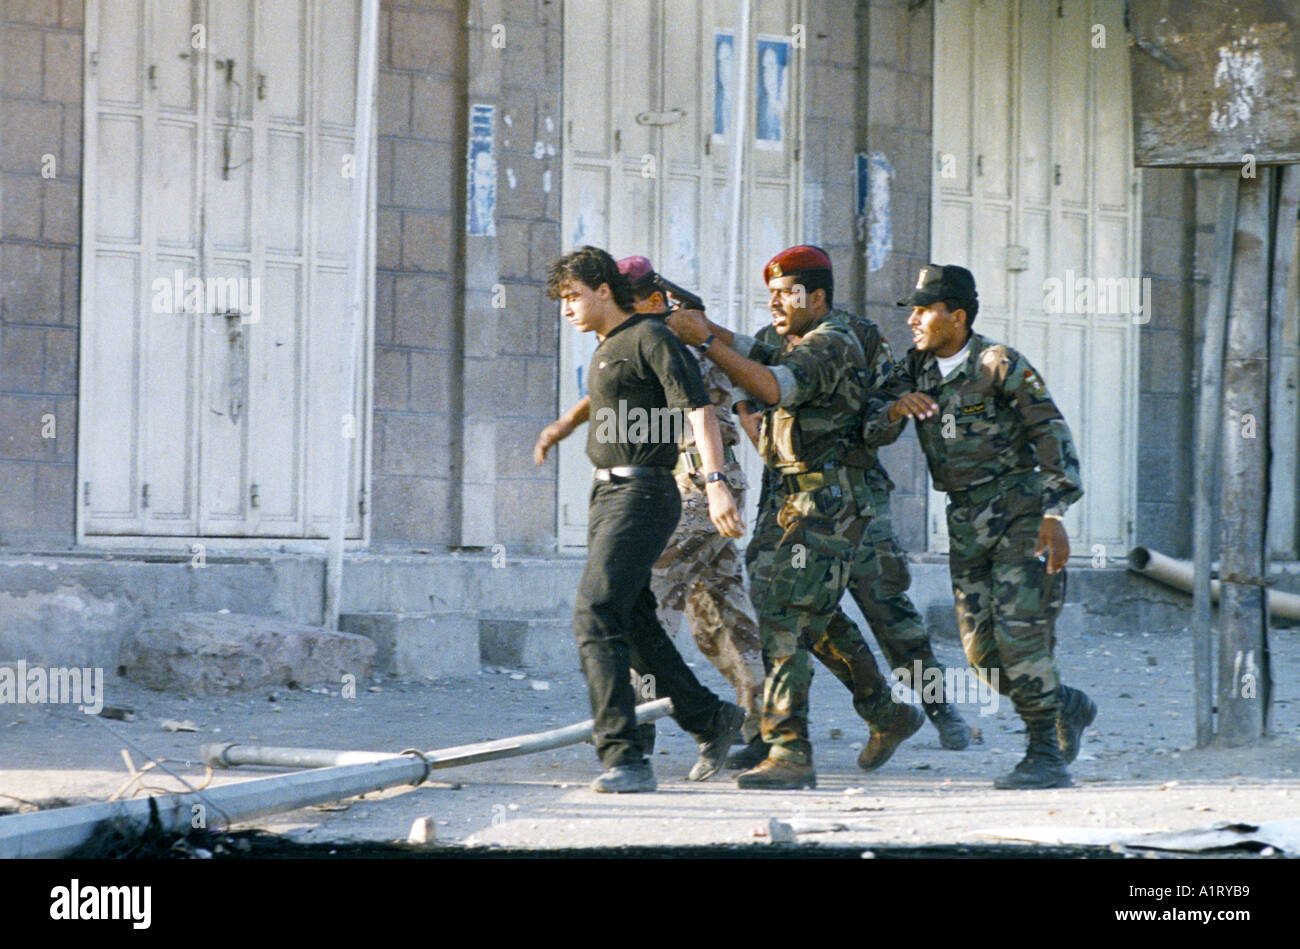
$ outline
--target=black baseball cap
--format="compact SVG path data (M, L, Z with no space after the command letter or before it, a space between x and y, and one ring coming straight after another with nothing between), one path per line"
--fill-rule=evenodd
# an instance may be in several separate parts
M974 302L978 299L973 276L968 269L955 265L939 265L931 263L921 269L913 290L909 295L898 301L897 306L927 306L941 300L954 300L964 302Z

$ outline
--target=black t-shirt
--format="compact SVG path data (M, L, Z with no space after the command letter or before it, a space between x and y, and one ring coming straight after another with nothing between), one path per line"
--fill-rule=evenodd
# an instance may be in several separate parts
M688 411L711 404L697 364L662 319L635 313L612 331L596 348L588 372L588 390L591 400L588 424L587 455L597 468L634 465L673 467L678 459L678 444L686 428Z

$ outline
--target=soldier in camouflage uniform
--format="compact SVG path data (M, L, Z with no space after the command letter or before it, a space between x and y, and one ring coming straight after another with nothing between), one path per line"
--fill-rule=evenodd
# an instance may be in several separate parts
M855 625L832 624L870 520L868 473L855 462L868 394L878 387L851 327L828 309L829 269L825 255L805 246L779 253L765 268L775 331L784 339L777 347L710 325L700 314L678 313L668 323L683 340L697 345L738 384L765 404L758 448L772 474L772 491L759 516L746 557L750 569L751 595L759 620L767 677L764 694L762 735L770 750L763 761L737 778L740 788L796 788L816 786L808 734L808 694L812 673L810 650L823 658L852 692L855 710L871 725L871 736L858 761L865 770L880 766L925 720L917 709L893 702L889 687Z
M914 291L898 305L913 307L908 322L915 340L903 368L912 391L894 402L886 412L893 421L913 419L936 489L948 492L949 561L959 626L966 657L982 679L1012 700L1028 731L1028 751L1012 772L994 781L998 788L1064 787L1071 782L1065 765L1077 756L1080 734L1096 717L1096 707L1082 691L1061 684L1054 659L1054 622L1064 601L1068 539L1061 519L1067 507L1081 496L1079 465L1069 429L1034 368L1019 352L970 331L979 306L973 276L963 267L930 265L922 269Z
M943 697L921 689L921 682L914 682L916 663L920 662L923 676L938 676L937 681L945 681L945 668L935 655L923 619L907 594L911 579L906 556L893 534L890 516L890 494L895 487L877 457L877 447L897 440L903 423L889 421L882 412L892 400L908 391L906 380L894 370L894 356L873 320L833 308L831 312L852 328L879 387L869 393L865 410L864 441L853 462L867 470L870 513L848 588L867 621L890 668L921 695L923 709L939 733L942 746L955 751L968 747L972 732L955 708ZM818 658L842 680L853 671L832 655L818 653ZM836 631L844 631L853 622L838 608L831 622ZM757 339L774 345L779 338L772 327L763 327ZM728 760L728 767L746 764L744 753L737 753Z
M763 672L758 628L745 586L739 551L734 540L719 533L710 518L702 463L691 426L686 426L674 475L681 498L681 517L663 552L652 568L651 589L657 600L660 623L671 635L678 631L684 614L699 652L735 687L738 705L747 713L740 737L749 744L760 739ZM733 450L739 439L732 409L732 386L726 374L708 360L698 360L699 367L715 411L726 457L725 473L738 509L744 510L745 477ZM635 313L662 314L671 308L650 261L641 255L619 259L617 268L629 279ZM635 684L638 702L656 698L653 678L639 675ZM651 722L637 727L643 749L650 754L655 742L655 724ZM578 423L586 420L586 396L570 413Z

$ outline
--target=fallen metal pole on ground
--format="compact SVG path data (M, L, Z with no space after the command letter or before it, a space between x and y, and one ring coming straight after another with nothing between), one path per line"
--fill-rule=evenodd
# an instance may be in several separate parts
M592 732L592 720L549 732L422 754L417 752L383 756L378 760L322 768L216 786L197 793L178 793L145 798L68 807L0 817L0 858L53 858L65 856L88 841L98 826L107 821L119 821L145 828L150 820L150 805L155 805L162 832L185 832L196 826L211 826L221 818L232 823L333 801L404 784L421 785L432 768L521 755L580 742ZM650 721L671 713L671 699L663 699L637 707L638 722ZM453 751L459 755L454 761L444 756ZM494 745L499 747L490 753L484 749ZM432 758L443 756L436 765Z
M247 745L227 742L201 745L200 758L210 766L227 768L247 765L289 768L322 768L390 760L401 756L397 753ZM594 722L587 721L544 732L428 751L422 754L432 770L535 753L578 743L590 738ZM636 707L636 720L639 725L671 714L671 699L665 698Z

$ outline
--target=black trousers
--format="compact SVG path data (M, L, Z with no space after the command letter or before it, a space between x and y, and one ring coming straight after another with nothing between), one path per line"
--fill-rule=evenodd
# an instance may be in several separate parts
M594 482L590 498L587 560L575 602L574 628L581 662L588 686L597 754L604 768L642 762L643 754L635 727L635 693L630 680L630 667L654 677L655 694L673 699L675 721L700 740L713 734L720 705L720 699L697 681L657 619L655 599L650 589L651 569L665 547L680 516L680 495L671 474L663 477L643 477Z

